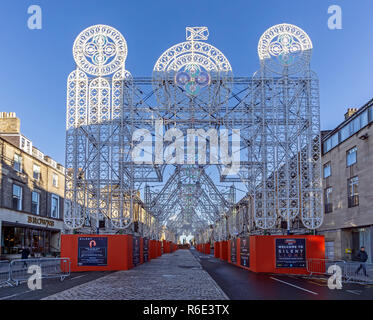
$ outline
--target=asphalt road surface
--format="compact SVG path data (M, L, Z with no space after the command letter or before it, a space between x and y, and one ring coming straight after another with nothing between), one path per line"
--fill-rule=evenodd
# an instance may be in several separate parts
M35 290L33 291L28 288L27 283L23 282L19 286L13 287L6 286L0 288L0 300L39 300L51 295L82 284L99 278L107 275L112 272L76 272L71 274L71 276L62 281L56 278L52 279L43 279L42 284L42 290Z
M256 274L216 258L212 255L204 255L194 249L190 249L199 260L202 266L217 283L231 300L259 300L263 299L268 300L358 300L373 299L373 285L344 284L341 290L336 289L332 290L328 288L327 279L310 279L294 276Z

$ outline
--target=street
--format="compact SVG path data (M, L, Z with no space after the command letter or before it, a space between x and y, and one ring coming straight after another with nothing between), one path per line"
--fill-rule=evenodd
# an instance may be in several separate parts
M365 286L354 284L343 284L342 290L330 290L325 279L309 279L293 276L262 274L257 274L233 265L209 255L203 255L193 248L189 250L179 250L171 254L165 254L161 257L127 271L109 272L87 272L73 273L62 282L58 279L43 279L41 290L31 291L24 282L17 287L0 287L0 300L38 300L42 299L53 300L227 300L283 300L287 299L296 300L352 300L371 299L373 295L373 286Z

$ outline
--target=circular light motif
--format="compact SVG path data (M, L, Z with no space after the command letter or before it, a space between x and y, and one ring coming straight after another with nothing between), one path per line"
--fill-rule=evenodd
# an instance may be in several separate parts
M74 42L73 51L74 58L79 68L89 74L97 76L102 76L111 74L123 67L127 56L127 45L125 40L119 31L111 27L103 25L96 25L88 28L81 32Z
M258 54L261 61L267 68L276 73L282 73L286 66L288 73L294 73L302 71L306 68L310 61L313 46L309 36L301 29L296 26L289 24L279 24L268 29L261 37L258 46Z
M210 77L209 73L200 66L196 64L189 64L184 66L180 71L176 73L175 77L175 81L176 85L184 88L187 93L194 96L198 94L202 88L208 86L210 83Z

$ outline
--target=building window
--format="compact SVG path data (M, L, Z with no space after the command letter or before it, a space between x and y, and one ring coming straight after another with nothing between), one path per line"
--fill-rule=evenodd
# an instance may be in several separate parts
M359 201L358 186L359 183L358 176L356 176L348 180L348 206L349 208L354 207L359 205Z
M54 187L58 187L58 175L54 173L53 172L52 181Z
M326 164L325 163L323 170L324 177L325 179L329 177L330 175L331 177L331 164L330 162Z
M14 154L14 165L13 167L15 171L20 172L21 172L22 168L22 157L19 155L18 154Z
M17 185L13 184L13 188L12 203L12 207L14 210L18 210L21 211L22 209L22 187L21 187Z
M59 196L52 194L51 201L51 217L57 219L59 219Z
M33 167L33 178L38 181L40 178L40 166L34 164Z
M357 147L355 147L347 151L346 161L347 163L347 167L348 167L356 163L357 161Z
M324 197L325 209L325 213L331 213L333 211L332 198L332 187L328 187L330 188L326 188L324 192Z
M34 215L35 214L39 215L40 211L39 212L40 204L40 194L37 192L32 192L32 198L31 211Z

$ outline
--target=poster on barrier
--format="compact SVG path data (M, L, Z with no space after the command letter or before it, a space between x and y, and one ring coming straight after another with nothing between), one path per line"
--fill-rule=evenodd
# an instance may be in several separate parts
M240 238L240 264L241 266L249 268L250 266L250 237Z
M148 261L149 259L149 239L147 238L143 238L143 259L144 263Z
M236 264L237 260L237 256L236 243L237 243L236 239L232 239L231 241L230 239L230 248L231 258L231 262L234 264Z
M107 237L78 237L78 266L107 266Z
M306 239L275 239L276 257L276 268L306 268Z
M136 266L140 264L140 237L138 236L133 236L133 266Z

